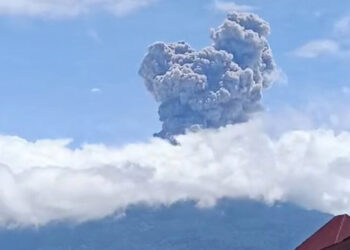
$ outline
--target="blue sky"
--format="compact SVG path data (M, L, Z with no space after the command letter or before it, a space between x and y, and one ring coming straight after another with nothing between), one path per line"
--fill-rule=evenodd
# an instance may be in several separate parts
M182 40L189 42L192 46L199 49L210 44L209 29L221 23L225 15L223 10L231 6L233 2L216 2L212 0L172 0L144 1L141 7L136 4L131 7L126 3L104 8L103 1L95 6L89 6L83 1L70 0L66 3L77 3L77 10L56 3L42 11L39 7L26 8L20 5L9 7L6 1L0 1L0 31L2 35L0 41L0 133L20 136L29 140L45 138L73 138L76 146L83 143L101 143L116 145L145 140L160 129L157 113L157 105L145 88L137 72L148 45L159 40L170 42ZM269 40L277 63L287 77L284 83L278 83L265 93L263 102L269 112L277 112L284 107L302 108L312 102L330 102L342 100L342 105L346 105L350 75L348 70L350 55L348 51L350 32L345 32L350 26L350 22L347 18L350 14L350 2L345 0L333 1L319 0L297 1L293 0L275 1L235 1L236 6L251 9L269 22L273 31Z
M348 169L350 165L350 72L350 1L311 0L305 1L288 0L280 1L168 0L0 0L0 159L0 225L43 225L52 221L63 220L83 221L102 218L136 204L169 205L181 200L195 200L199 207L213 206L217 200L224 198L248 198L269 203L289 201L306 208L334 214L349 213L350 201L350 177ZM161 124L158 120L158 105L147 91L138 72L141 63L149 45L156 41L186 41L198 50L211 44L209 30L223 23L227 11L231 8L255 12L270 23L272 32L269 39L282 79L264 93L263 103L265 107L264 115L245 123L216 130L203 130L177 137L179 144L176 148L164 140L151 138L153 133L160 131ZM70 141L62 138L70 138L75 141L69 146Z

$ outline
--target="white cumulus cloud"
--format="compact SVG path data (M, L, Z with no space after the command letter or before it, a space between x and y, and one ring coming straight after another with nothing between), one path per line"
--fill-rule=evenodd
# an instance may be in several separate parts
M178 137L179 146L173 146L161 139L152 139L149 143L131 144L121 148L108 147L104 145L85 145L77 149L69 149L70 140L43 140L32 142L18 137L0 136L0 225L42 225L52 221L69 220L79 222L120 213L131 204L146 204L152 206L162 204L168 205L178 201L191 199L197 201L199 206L212 206L219 199L225 197L234 198L243 197L271 203L278 201L289 201L308 208L336 214L350 211L350 133L345 131L339 133L326 129L302 130L289 130L276 137L268 134L262 121L254 120L245 124L233 125L217 130L206 130Z
M315 58L320 56L329 55L333 55L338 53L340 49L339 45L336 41L329 39L319 39L321 40L316 40L310 41L298 48L293 51L292 54L293 55L297 57L308 58Z
M96 93L101 92L101 89L99 88L93 88L89 90L91 91L89 92Z
M336 35L341 36L349 36L350 34L350 16L345 16L341 18L334 24L334 31Z
M214 6L217 10L225 12L236 11L240 11L245 12L254 10L255 8L254 6L248 5L238 4L232 1L225 1L215 0L214 2Z
M304 58L317 58L323 56L335 56L344 59L348 59L350 54L349 45L350 39L350 16L343 16L336 21L333 25L333 28L328 38L322 39L318 39L312 40L307 42L303 45L291 52L292 55L297 57Z
M0 0L0 14L33 16L52 17L71 17L88 13L96 9L105 10L120 16L127 14L135 10L148 5L156 1L157 0L9 0Z

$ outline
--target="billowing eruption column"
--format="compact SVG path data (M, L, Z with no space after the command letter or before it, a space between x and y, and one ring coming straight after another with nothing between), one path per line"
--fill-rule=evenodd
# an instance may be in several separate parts
M159 112L160 119L163 123L162 130L156 136L170 139L174 135L185 133L187 129L213 128L246 121L251 113L261 109L260 101L263 89L269 87L274 80L276 73L276 68L267 39L270 29L268 23L254 14L234 12L228 15L223 24L211 32L212 45L199 51L194 50L189 44L182 42L166 44L162 42L158 42L150 46L141 66L139 73L144 79L146 87L153 95L156 101L160 103Z

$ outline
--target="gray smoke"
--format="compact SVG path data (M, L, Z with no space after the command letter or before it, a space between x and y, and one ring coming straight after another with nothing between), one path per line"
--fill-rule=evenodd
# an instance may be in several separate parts
M174 135L185 133L187 129L194 130L200 128L216 128L230 124L247 121L251 113L261 109L260 102L263 90L271 85L276 74L276 68L268 42L266 38L270 31L269 24L254 14L233 12L229 14L223 24L211 32L212 45L199 51L194 50L190 45L184 42L170 43L157 42L150 46L141 66L139 73L144 79L146 87L153 95L156 101L160 103L159 112L160 119L163 123L161 132L155 135L165 138L170 138Z

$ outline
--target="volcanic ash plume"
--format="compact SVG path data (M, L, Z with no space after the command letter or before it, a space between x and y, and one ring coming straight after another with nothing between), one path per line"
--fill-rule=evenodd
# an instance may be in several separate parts
M174 135L185 133L187 129L192 130L200 128L216 128L230 124L247 121L250 114L260 109L260 102L263 90L271 85L276 74L276 68L267 39L270 29L268 23L257 16L249 13L230 13L223 24L211 32L212 45L199 51L194 50L189 44L182 42L166 44L162 42L158 42L150 46L148 52L143 61L139 73L144 78L146 87L153 95L156 101L160 103L159 112L160 119L163 123L161 132L156 135L165 138L170 138Z

